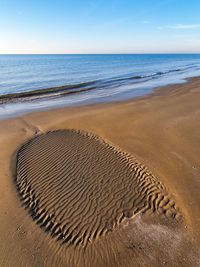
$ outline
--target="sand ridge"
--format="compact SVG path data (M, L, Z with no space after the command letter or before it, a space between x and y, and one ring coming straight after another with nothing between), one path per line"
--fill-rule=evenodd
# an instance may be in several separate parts
M16 173L16 185L22 201L30 212L33 219L56 239L60 241L63 245L86 248L91 243L112 231L127 218L132 218L140 213L148 213L166 217L169 219L178 220L182 217L176 203L164 185L144 166L127 153L122 151L96 135L80 130L69 129L48 132L44 134L40 134L27 142L20 148L17 154Z

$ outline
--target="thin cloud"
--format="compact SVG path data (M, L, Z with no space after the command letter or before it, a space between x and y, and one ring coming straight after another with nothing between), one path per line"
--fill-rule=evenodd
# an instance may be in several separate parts
M156 28L158 29L175 29L179 30L186 29L200 29L200 24L178 24L174 25L170 25L160 26Z
M151 23L147 20L142 21L143 24L149 24Z

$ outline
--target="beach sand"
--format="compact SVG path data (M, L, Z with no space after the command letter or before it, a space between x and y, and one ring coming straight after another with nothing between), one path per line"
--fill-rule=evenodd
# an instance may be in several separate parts
M0 122L0 204L1 213L0 220L0 266L165 266L200 266L200 159L200 78L193 78L186 83L155 90L151 95L124 102L92 105L33 113Z

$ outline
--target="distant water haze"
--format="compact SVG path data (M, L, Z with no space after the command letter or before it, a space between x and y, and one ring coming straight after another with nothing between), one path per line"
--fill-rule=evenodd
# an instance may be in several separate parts
M115 100L121 100L143 95L150 92L153 88L169 84L183 82L187 78L200 75L200 54L127 54L105 55L100 55L0 55L0 98L3 95L24 93L31 92L34 96L34 91L42 90L36 97L37 101L32 98L21 99L21 95L13 102L11 96L8 101L0 106L0 115L10 114L14 112L20 112L29 109L33 110L47 108L59 105L66 106L87 103L105 102ZM47 90L57 86L56 90ZM69 90L70 94L66 95ZM66 86L66 88L61 87Z

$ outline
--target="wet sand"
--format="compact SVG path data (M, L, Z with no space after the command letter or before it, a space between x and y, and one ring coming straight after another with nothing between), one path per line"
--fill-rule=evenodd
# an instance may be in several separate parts
M0 225L0 266L196 266L200 265L200 232L199 228L200 218L200 158L200 78L194 78L187 83L155 90L151 95L125 102L93 105L82 107L61 109L29 114L21 117L0 122L0 206L1 210Z

